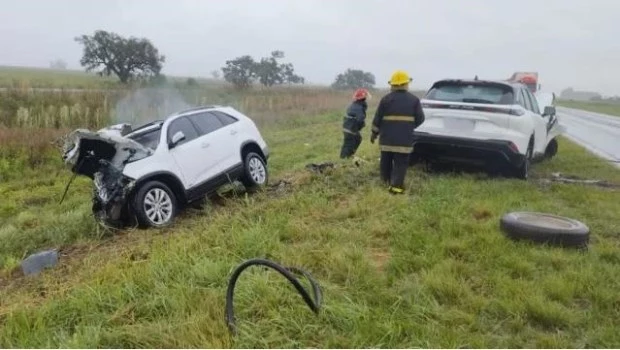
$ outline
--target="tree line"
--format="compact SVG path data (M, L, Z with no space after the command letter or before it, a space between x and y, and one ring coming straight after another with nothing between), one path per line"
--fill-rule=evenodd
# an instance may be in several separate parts
M146 38L123 37L115 33L97 29L92 35L82 35L74 39L84 48L80 64L88 72L95 72L101 76L116 76L122 84L126 84L137 81L162 82L166 78L160 73L167 58L162 55L152 42ZM281 85L305 84L305 78L297 74L292 63L281 63L285 56L284 52L279 50L273 50L269 56L255 59L249 55L245 55L226 61L224 66L220 69L223 79L238 89L246 89L257 83L266 87ZM331 86L335 89L375 88L375 78L372 73L350 68L336 76ZM66 67L65 62L57 61L51 64L57 68ZM189 78L188 85L197 85L196 79ZM213 71L212 76L216 78L220 77L219 71Z

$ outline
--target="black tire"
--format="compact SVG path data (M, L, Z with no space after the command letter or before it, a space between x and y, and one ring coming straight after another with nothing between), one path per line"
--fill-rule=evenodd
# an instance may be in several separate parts
M512 212L504 215L500 220L500 227L503 233L509 238L515 240L528 240L537 243L549 244L567 247L578 247L582 248L586 247L589 242L589 236L590 230L585 224L577 220L545 213L527 212Z
M531 141L526 152L525 159L522 165L521 165L516 169L515 174L516 177L523 180L527 180L529 176L529 171L531 166L533 151L533 142Z
M159 181L149 181L140 187L133 199L133 209L139 224L142 227L153 227L157 228L167 226L172 223L178 212L178 202L174 193L167 185ZM153 208L147 203L148 201L147 196L152 199L163 192L167 196L168 200L167 202L164 197L159 200L161 211L159 213L166 216L159 222L157 220L157 216L153 217L148 211L147 207ZM154 207L155 211L157 211L157 207Z
M545 156L547 159L551 159L552 158L557 154L558 148L558 143L556 139L552 139L554 140L551 140L547 147L545 151Z
M268 182L268 170L265 162L263 158L258 154L254 152L250 152L245 156L244 163L244 174L240 180L245 187L249 191L255 191L265 186Z

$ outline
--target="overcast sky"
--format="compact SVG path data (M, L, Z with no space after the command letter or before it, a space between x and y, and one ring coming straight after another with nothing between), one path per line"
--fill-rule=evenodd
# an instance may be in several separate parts
M167 58L163 72L170 75L209 76L211 71L223 67L225 60L246 54L261 58L276 49L285 51L285 60L293 63L298 73L310 82L331 83L336 74L350 67L369 71L376 75L378 85L385 86L391 72L396 69L405 69L412 75L414 87L426 89L435 80L450 77L508 78L515 70L539 71L543 90L559 91L567 87L620 95L620 21L620 0L354 0L29 0L0 0L0 65L47 66L52 59L64 59L71 68L79 68L81 48L73 37L102 29L122 34L149 38Z

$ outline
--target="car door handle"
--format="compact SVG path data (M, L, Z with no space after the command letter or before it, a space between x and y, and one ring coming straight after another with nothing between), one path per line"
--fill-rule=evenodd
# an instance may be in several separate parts
M206 142L203 142L201 145L202 148L206 148L210 146L210 144Z

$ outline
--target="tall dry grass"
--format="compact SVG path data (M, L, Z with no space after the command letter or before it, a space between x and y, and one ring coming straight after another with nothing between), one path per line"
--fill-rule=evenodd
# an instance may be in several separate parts
M138 92L130 90L86 90L82 91L70 90L56 90L8 89L0 92L0 157L5 158L23 157L25 164L33 167L48 158L54 140L72 129L79 128L97 129L118 121L119 114L126 113L126 109L120 112L119 101ZM181 97L189 105L223 104L232 106L247 114L260 126L266 125L302 115L310 117L346 108L351 93L318 88L289 88L253 89L246 91L237 91L225 86L214 86L179 90L170 90ZM161 116L161 107L166 102L151 93L150 99L140 112L143 118L152 119L157 115ZM170 91L161 88L162 97Z

